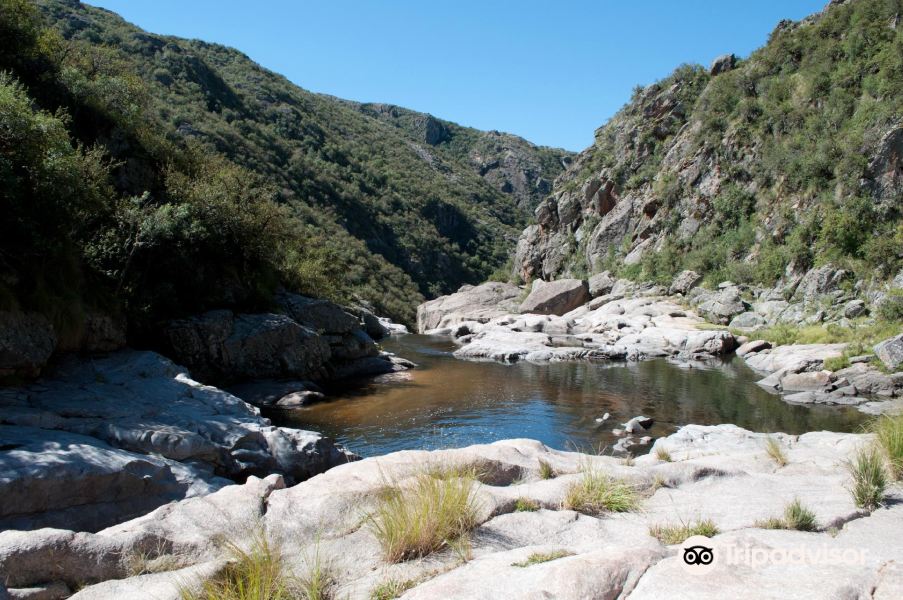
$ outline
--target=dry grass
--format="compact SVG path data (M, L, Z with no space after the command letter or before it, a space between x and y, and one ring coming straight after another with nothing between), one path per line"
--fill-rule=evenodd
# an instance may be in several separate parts
M263 534L257 534L249 550L245 550L230 541L227 545L231 560L223 571L215 577L204 582L199 593L182 588L179 595L184 600L297 600L299 596L290 577L286 574L281 553Z
M478 522L475 479L468 475L462 477L438 478L427 472L416 476L413 486L391 487L378 501L377 508L367 517L367 523L382 547L384 558L390 562L398 562L427 555L443 548L469 533Z
M661 446L657 446L655 450L655 455L657 459L663 462L672 462L672 457L668 450Z
M788 460L780 443L774 437L767 437L765 444L765 449L768 456L780 467L786 466L788 464Z
M153 550L146 551L134 550L125 555L124 561L127 572L130 577L148 574L159 573L176 570L189 566L192 562L189 557L178 554L173 554L169 549L166 544L160 541Z
M872 445L858 450L854 457L848 464L848 469L852 479L852 486L850 491L856 506L871 511L881 505L884 499L887 482L887 477L883 462L883 458L877 448Z
M521 497L516 500L515 505L515 512L532 512L536 511L540 509L539 503L534 500L527 498Z
M537 564L548 562L569 556L573 556L575 553L565 550L559 550L545 553L532 553L523 561L511 564L512 566L521 567L528 567Z
M539 467L539 477L544 480L552 479L556 475L553 468L550 463L542 459L538 459Z
M819 527L815 514L803 505L799 499L795 499L785 507L783 517L772 517L756 523L755 526L765 529L785 529L811 532L812 531L817 531Z
M709 519L687 522L674 525L657 525L650 527L649 534L658 539L666 545L681 544L687 539L696 535L700 535L710 537L717 535L719 531L715 523Z
M417 583L412 580L389 580L381 583L371 590L370 596L370 600L393 600L399 597L406 591L414 587Z
M896 480L903 478L903 415L893 416L884 415L871 423L870 430L875 434L878 445L883 452L887 461L889 474Z
M632 486L622 481L614 479L588 463L582 467L580 479L568 489L564 502L564 508L588 514L600 514L606 512L624 512L636 509L639 504L639 496Z

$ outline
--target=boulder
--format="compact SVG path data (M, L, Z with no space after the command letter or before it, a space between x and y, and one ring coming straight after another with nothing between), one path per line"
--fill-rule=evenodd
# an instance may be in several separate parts
M57 338L51 323L44 317L36 313L0 311L0 377L14 376L23 377L34 377L40 374L56 347Z
M897 336L881 342L874 347L874 351L878 358L890 369L895 370L903 364L903 333Z
M617 280L612 275L609 271L605 271L592 276L588 279L588 288L590 296L594 298L610 293Z
M691 270L684 270L675 277L670 286L669 290L669 294L681 294L685 295L702 280L702 276Z
M739 294L739 290L734 287L729 287L714 293L709 293L697 298L702 301L697 308L701 316L713 323L727 325L736 316L747 311L748 306L742 299Z
M328 300L311 298L291 293L284 292L277 295L276 302L286 315L296 322L320 334L340 335L350 333L361 328L361 322L360 318L336 304Z
M852 319L866 314L868 310L864 301L860 299L855 299L845 304L843 308L843 316L848 319Z
M761 315L753 311L746 311L734 317L729 323L729 327L743 329L755 329L766 325L767 323L766 319Z
M489 282L476 286L464 286L455 293L426 302L419 306L417 312L417 324L418 332L423 333L434 329L445 328L464 321L476 321L484 323L494 318L516 311L517 299L521 294L521 288L511 283Z
M733 69L736 63L736 57L733 53L729 53L718 56L714 59L710 67L710 75L715 76L729 71Z
M549 282L536 281L531 292L520 306L520 312L525 313L548 314L560 316L584 304L590 300L588 285L585 281L577 279L563 279Z
M196 317L172 321L164 329L163 333L175 359L189 368L197 376L206 380L221 381L282 377L297 378L315 378L323 375L322 368L330 356L330 344L315 331L301 325L286 315L272 314L235 314L227 310L215 310Z
M798 391L811 391L824 390L832 386L833 380L831 372L827 371L811 371L813 372L789 373L783 376L780 381L781 387L785 392Z
M628 433L638 433L649 429L653 426L654 422L652 418L644 416L638 416L630 419L628 422L624 424L624 430Z
M748 354L752 354L764 350L770 349L773 345L771 343L765 340L754 340L745 343L738 347L736 351L737 356L742 357Z
M837 268L829 264L812 269L805 274L796 289L793 298L805 302L813 302L830 293L838 290L841 283L852 276L851 272Z

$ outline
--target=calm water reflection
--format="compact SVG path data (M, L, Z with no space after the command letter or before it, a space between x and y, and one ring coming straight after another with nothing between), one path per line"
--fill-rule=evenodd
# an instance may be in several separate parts
M567 449L611 446L616 440L610 430L635 415L646 414L657 421L649 435L664 436L686 423L708 424L731 423L756 431L798 433L815 430L854 431L864 420L860 412L849 408L792 406L754 385L757 375L737 359L713 367L686 369L662 360L640 362L528 364L503 365L498 363L461 361L451 357L456 345L444 338L410 335L387 341L383 347L418 363L407 381L374 381L352 389L333 390L334 400L271 417L278 422L321 431L344 443L350 450L369 456L405 449L431 449L462 446L516 437L534 438L554 448ZM594 421L608 411L612 418L603 425Z

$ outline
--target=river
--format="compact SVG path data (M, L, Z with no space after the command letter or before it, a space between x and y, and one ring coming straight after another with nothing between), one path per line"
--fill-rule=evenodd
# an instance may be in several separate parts
M536 439L556 449L597 451L609 449L618 439L611 430L634 416L644 414L656 420L648 435L659 437L673 433L680 425L732 423L754 431L798 434L812 430L858 431L866 417L853 408L791 405L754 384L760 376L735 357L720 363L686 368L665 360L630 362L575 362L546 364L457 361L452 355L456 345L447 338L407 334L384 341L383 348L418 363L418 369L329 390L330 401L271 415L278 423L323 432L365 457L406 449L439 449L520 437ZM596 422L606 411L612 416L604 423ZM633 447L633 452L646 452L644 447Z

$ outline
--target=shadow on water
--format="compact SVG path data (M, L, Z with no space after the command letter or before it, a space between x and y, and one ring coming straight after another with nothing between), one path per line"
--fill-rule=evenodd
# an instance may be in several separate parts
M758 375L737 358L715 365L686 368L661 360L634 362L577 362L545 364L458 361L451 354L456 346L446 338L410 335L386 341L384 348L419 363L416 370L330 391L331 401L270 415L277 423L321 431L362 455L371 456L399 450L456 447L520 437L536 439L556 449L587 449L612 446L617 439L610 431L633 416L643 414L656 419L649 436L666 436L682 425L733 423L753 431L797 433L816 430L854 431L866 420L857 410L846 407L811 407L791 405L755 385ZM595 420L608 411L612 417L602 425Z

